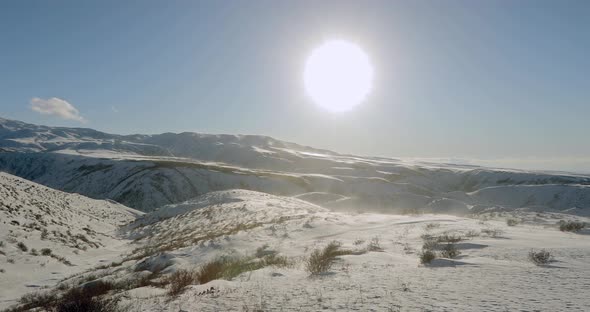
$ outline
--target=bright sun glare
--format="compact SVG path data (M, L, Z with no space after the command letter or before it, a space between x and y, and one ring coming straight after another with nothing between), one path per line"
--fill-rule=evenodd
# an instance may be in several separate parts
M368 56L358 45L342 40L327 41L312 52L306 62L304 73L304 82L306 91L315 103L328 110L338 112L350 110L364 100L372 89L373 69Z

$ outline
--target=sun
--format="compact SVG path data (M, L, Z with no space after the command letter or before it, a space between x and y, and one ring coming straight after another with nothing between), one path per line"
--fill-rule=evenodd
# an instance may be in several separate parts
M317 104L323 108L335 112L348 111L365 100L372 89L373 77L373 68L367 54L356 44L343 40L333 40L324 43L312 51L306 62L303 76L306 93Z

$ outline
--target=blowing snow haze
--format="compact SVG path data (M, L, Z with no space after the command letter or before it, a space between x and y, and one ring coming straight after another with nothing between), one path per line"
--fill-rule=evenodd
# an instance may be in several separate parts
M590 196L589 93L590 5L585 1L363 1L258 1L227 3L132 1L61 2L7 1L0 3L0 277L0 308L4 311L351 311L590 311Z

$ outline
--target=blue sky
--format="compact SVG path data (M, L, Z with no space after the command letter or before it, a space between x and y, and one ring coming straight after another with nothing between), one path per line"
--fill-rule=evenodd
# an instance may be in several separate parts
M590 56L590 1L203 1L24 1L0 1L0 116L40 124L89 127L112 133L153 133L190 131L216 133L263 134L307 145L365 155L461 159L474 159L492 165L590 171ZM330 113L316 106L305 94L302 80L303 64L312 49L330 38L354 41L369 54L376 74L372 92L365 102L347 113ZM55 97L74 105L82 118L67 120L31 110L32 98L48 99Z

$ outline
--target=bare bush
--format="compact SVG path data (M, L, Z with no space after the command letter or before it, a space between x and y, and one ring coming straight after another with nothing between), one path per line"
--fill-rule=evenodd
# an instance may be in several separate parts
M18 302L22 305L19 307L21 311L23 311L35 308L40 308L45 310L50 311L55 304L57 300L57 296L55 294L47 292L43 293L39 292L40 293L30 293L23 295Z
M79 311L92 312L119 312L125 310L119 307L117 298L103 296L113 289L114 285L107 282L100 282L92 287L74 288L65 293L57 302L53 311L58 312L75 312Z
M383 250L383 249L380 245L379 237L376 236L372 238L367 247L367 251L378 252L384 251Z
M430 264L435 258L436 260L436 254L434 251L430 250L423 250L419 255L420 262L424 265Z
M475 237L479 237L481 233L479 231L475 230L470 230L465 233L465 236L471 238Z
M21 251L26 252L28 251L28 247L22 242L18 242L20 243L17 243L17 246Z
M457 249L455 244L453 243L448 243L442 247L441 256L441 257L446 258L453 259L460 255L461 252Z
M510 218L508 219L506 219L506 224L509 226L515 226L520 222L516 219Z
M180 270L175 272L168 277L167 282L171 285L167 295L175 296L183 292L186 287L191 284L196 280L197 276L193 271L184 270Z
M437 237L437 242L442 243L456 243L464 239L459 235L452 234L444 234Z
M424 250L433 250L438 248L439 247L439 243L435 240L426 240L423 245L422 248Z
M52 253L48 255L50 256L50 257L55 259L60 262L68 266L73 266L73 264L68 260L65 257L56 255Z
M206 264L201 267L197 273L196 278L200 284L203 284L213 280L221 278L224 268L224 259L217 259Z
M267 244L264 245L256 249L255 256L257 258L262 258L266 256L273 255L275 255L277 252L274 250L269 249L269 245Z
M318 275L326 272L332 267L333 263L337 256L353 254L357 254L354 252L349 250L341 249L341 243L336 241L331 241L327 246L322 249L315 249L307 260L306 263L306 270L312 275Z
M325 253L322 250L316 249L311 254L306 263L306 268L309 273L313 275L317 275L323 273L327 271L331 268L334 259L330 257Z
M45 240L48 236L48 230L44 228L41 233L40 239L41 238L43 240Z
M489 228L487 229L482 229L481 232L482 233L488 236L495 238L501 237L504 233L504 231L500 229L494 228Z
M553 255L549 251L542 249L544 250L534 251L536 250L531 250L528 255L530 261L531 261L535 264L540 266L542 265L546 265L553 261Z
M572 221L565 221L561 220L559 223L559 227L560 231L569 232L577 232L582 230L586 225L584 222Z
M425 230L427 231L438 228L440 227L440 223L428 223L427 225L426 223Z
M293 264L291 260L285 256L280 256L277 254L272 254L266 256L261 259L263 266L272 266L281 268L293 266L291 265Z
M65 292L62 296L58 297L55 292L35 293L25 294L19 301L20 305L8 311L20 311L39 310L57 312L77 312L81 311L88 312L120 312L124 310L118 307L118 299L102 297L114 288L112 283L99 281L90 287L83 287L73 288ZM60 290L65 290L68 288L64 288Z

